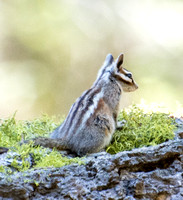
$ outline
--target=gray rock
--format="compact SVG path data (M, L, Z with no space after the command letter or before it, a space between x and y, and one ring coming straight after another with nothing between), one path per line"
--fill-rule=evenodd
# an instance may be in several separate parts
M181 137L183 132L183 122L179 120L178 131L177 129L175 139L153 147L145 147L128 151L121 152L115 155L111 155L105 152L103 152L92 154L85 158L85 165L80 165L74 164L60 168L34 169L24 172L20 172L10 175L6 175L0 172L0 200L60 200L64 199L69 200L71 199L76 200L131 200L183 200L183 137ZM8 156L5 154L0 154L0 159L1 165L9 166L14 155Z
M147 147L136 149L129 151L121 152L115 155L111 155L104 152L93 154L85 158L85 165L80 165L74 164L60 168L36 169L8 176L1 174L0 179L0 200L8 200L12 199L17 200L38 200L79 199L92 199L101 200L99 199L130 200L179 200L183 199L183 139L177 139L175 140L169 141L153 147Z

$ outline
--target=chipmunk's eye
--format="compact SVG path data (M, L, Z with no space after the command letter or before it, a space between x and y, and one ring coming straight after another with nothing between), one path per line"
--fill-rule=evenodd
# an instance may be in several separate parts
M132 78L132 74L128 73L130 74L126 74L127 77L131 79Z

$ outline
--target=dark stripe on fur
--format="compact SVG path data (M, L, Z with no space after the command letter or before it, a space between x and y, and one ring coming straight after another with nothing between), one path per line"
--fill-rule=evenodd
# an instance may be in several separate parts
M119 76L118 75L114 75L115 79L125 83L127 84L131 84L131 82L129 82L123 79Z
M73 113L69 124L69 128L71 126L77 112L81 104L84 99L88 94L91 90L91 87L80 99L78 103L76 108Z
M96 89L98 90L93 91L93 93L91 93L88 99L86 99L87 102L83 110L82 111L82 112L77 123L75 127L77 127L75 128L79 127L79 124L80 126L83 119L84 114L86 113L91 105L94 104L94 101L93 101L96 95L101 92L101 89ZM76 132L77 130L78 129L73 130Z

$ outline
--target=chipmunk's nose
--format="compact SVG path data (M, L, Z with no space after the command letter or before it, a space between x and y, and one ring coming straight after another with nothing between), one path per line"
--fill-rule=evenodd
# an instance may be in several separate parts
M138 89L138 86L134 80L135 88L136 89Z

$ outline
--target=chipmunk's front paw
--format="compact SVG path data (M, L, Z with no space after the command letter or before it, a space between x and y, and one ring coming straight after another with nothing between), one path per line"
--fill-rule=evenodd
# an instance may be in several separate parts
M120 129L125 125L126 121L127 120L122 120L117 122L117 125L116 129Z

